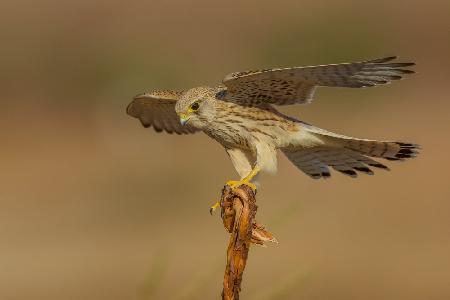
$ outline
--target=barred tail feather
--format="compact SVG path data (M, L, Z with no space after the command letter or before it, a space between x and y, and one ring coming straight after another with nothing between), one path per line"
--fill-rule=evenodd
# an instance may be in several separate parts
M314 147L313 148L293 149L282 149L283 152L294 165L302 171L314 179L327 178L331 176L329 168L330 167L339 172L354 178L357 177L358 172L367 174L368 175L373 175L374 173L370 167L374 167L380 169L389 170L388 167L368 157L354 151L342 148Z
M314 179L330 177L329 167L351 177L357 177L357 173L364 173L369 175L373 175L372 167L389 170L387 166L371 158L371 157L402 161L417 156L420 146L416 144L399 142L393 142L358 139L345 136L326 131L309 125L305 125L305 129L324 143L313 146L281 149L291 162L301 170Z
M383 158L389 160L403 160L409 158L413 158L417 156L419 147L417 144L398 142L372 141L353 139L349 140L343 140L342 143L344 147L358 152L365 155L373 157L378 157Z

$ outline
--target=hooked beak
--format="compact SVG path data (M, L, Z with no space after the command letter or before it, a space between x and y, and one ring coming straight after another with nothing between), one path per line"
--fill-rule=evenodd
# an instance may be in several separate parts
M188 122L190 117L188 115L184 114L180 114L180 121L181 125L185 126L187 122Z

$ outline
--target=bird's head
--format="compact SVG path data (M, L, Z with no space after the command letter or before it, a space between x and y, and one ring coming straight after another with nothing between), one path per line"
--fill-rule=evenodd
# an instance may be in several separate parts
M185 125L189 123L192 126L196 128L201 129L205 127L215 119L215 89L207 87L197 87L189 90L182 94L181 98L177 102L175 108L176 112L180 118L181 124Z

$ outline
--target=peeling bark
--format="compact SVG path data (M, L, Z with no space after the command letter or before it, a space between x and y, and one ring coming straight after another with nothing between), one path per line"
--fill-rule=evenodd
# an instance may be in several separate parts
M222 299L231 300L238 300L241 287L242 277L247 261L249 249L252 243L258 245L265 246L265 242L277 242L273 235L265 229L262 225L257 223L255 219L257 208L255 194L250 187L243 185L233 190L228 186L224 186L220 203L222 220L225 228L231 234L227 251L227 262L223 284Z

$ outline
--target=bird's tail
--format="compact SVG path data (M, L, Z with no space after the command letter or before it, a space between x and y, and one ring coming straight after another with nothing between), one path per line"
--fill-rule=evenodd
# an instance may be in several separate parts
M389 170L387 166L369 157L388 159L386 160L403 160L416 157L420 148L418 144L400 142L382 141L371 140L354 138L333 133L307 124L303 129L316 140L316 145L307 147L291 148L287 148L282 150L286 155L298 168L314 178L330 177L328 166L342 173L353 177L357 177L357 171L372 175L373 173L370 167L374 167Z

